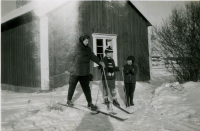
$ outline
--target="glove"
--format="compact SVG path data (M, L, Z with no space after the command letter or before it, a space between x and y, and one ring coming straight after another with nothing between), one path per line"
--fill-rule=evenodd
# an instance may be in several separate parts
M111 73L108 73L108 76L111 76Z

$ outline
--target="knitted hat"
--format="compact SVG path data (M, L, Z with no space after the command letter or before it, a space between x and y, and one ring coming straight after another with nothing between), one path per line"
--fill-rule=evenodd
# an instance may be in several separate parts
M135 61L135 57L133 56L128 56L127 58L127 62L128 60L132 60L132 63L136 62Z
M109 45L109 47L105 49L105 53L112 53L113 51L113 50Z

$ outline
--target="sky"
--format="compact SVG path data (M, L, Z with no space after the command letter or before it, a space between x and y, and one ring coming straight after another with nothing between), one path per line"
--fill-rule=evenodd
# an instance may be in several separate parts
M1 16L3 16L15 9L16 9L16 5L15 1L6 1L2 0L4 1L1 0Z
M146 10L151 16L153 19L155 23L153 23L151 24L160 25L162 23L162 19L166 19L170 14L173 8L177 6L178 7L184 7L184 6L187 1L140 1L140 3ZM15 0L6 0L1 1L1 16L3 16L15 9L16 9L16 4Z
M189 1L140 1L140 3L152 17L155 22L156 25L160 25L162 22L162 20L167 18L171 13L172 9L176 7L180 8L185 6L185 4Z

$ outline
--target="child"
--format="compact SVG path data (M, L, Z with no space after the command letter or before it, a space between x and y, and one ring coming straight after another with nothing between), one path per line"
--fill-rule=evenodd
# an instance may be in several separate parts
M135 64L134 66L135 58L134 56L128 56L127 59L127 64L124 65L124 72L123 70L124 76L125 91L126 95L125 93L126 97L126 106L129 107L127 106L132 106L134 105L133 100L135 88L136 82L137 67Z
M104 65L105 63L105 70L106 78L105 78L103 73L102 77L103 85L104 98L104 102L105 104L109 104L108 98L109 94L108 96L108 91L106 86L108 86L108 88L110 92L113 99L113 104L116 106L120 106L120 105L117 100L117 95L115 87L115 71L119 71L119 68L117 67L115 67L115 65L114 61L112 57L113 57L113 51L111 47L109 45L109 47L105 49L105 55L106 55L103 59ZM106 85L106 81L107 79L107 83Z

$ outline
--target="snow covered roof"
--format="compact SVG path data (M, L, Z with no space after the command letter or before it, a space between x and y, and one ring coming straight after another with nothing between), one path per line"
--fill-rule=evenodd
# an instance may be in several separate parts
M1 19L1 23L4 23L12 19L20 16L28 12L33 11L34 11L35 14L40 17L47 13L48 13L53 10L57 8L66 3L69 3L69 1L63 0L56 1L52 0L51 2L46 1L40 0L42 1L35 1L31 2L28 4L14 10L3 17ZM151 26L153 22L153 20L151 16L145 9L138 1L130 1L133 5L144 17L150 24ZM47 3L47 2L48 2L48 6Z
M39 7L40 3L39 5L39 2L32 2L30 3L25 5L21 7L16 9L2 17L1 19L1 23L4 23L12 19L22 15L30 11L31 11L36 8Z
M41 0L42 1L36 1L30 2L30 3L23 6L14 10L3 17L2 16L1 23L1 24L6 22L12 19L20 16L28 12L33 11L35 14L36 15L40 17L56 9L57 8L58 8L64 4L68 3L70 3L63 0L55 1L54 0L50 2Z

